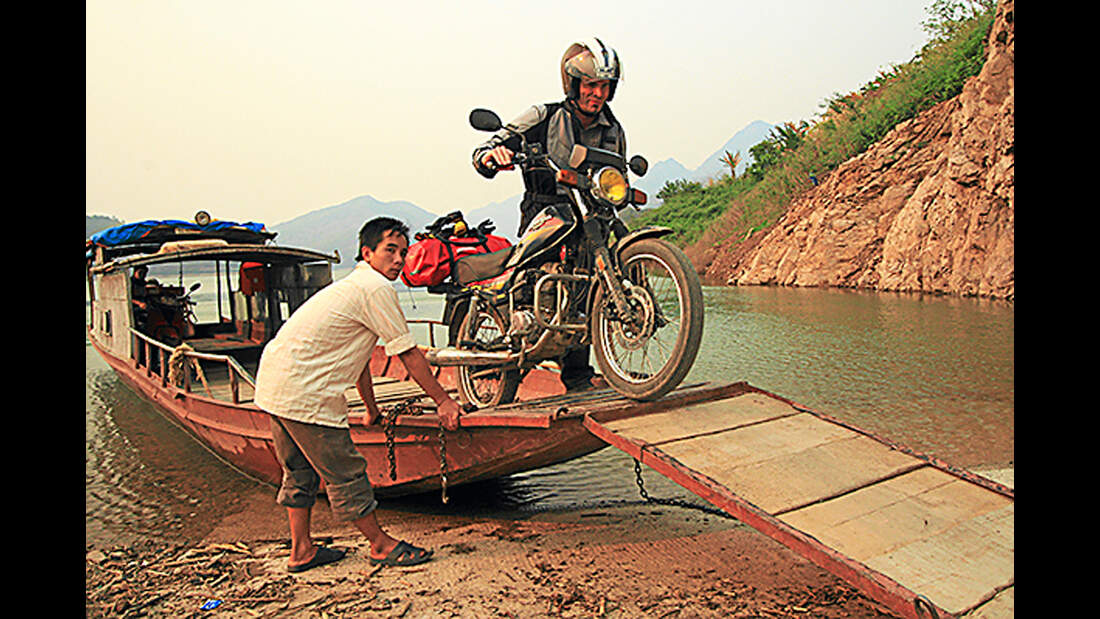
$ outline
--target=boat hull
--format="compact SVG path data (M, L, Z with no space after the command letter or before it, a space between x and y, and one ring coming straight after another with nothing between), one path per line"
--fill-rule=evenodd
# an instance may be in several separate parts
M504 476L577 458L607 446L583 427L581 416L522 420L504 417L495 422L480 421L474 425L463 424L457 431L444 433L445 447L441 444L440 431L426 419L401 419L394 428L393 453L396 473L391 479L390 460L385 429L379 424L365 425L354 415L349 429L355 446L368 462L368 477L379 496L398 496L438 490L442 487L440 448L446 451L446 477L448 487ZM224 461L251 478L278 486L283 474L275 456L268 414L250 403L234 404L165 384L161 377L130 360L119 358L90 338L93 346L126 385ZM536 370L525 383L521 396L529 399L543 395L558 395L562 391L553 371ZM371 362L381 376L395 372L383 355L376 354ZM450 376L443 375L440 382L450 383Z

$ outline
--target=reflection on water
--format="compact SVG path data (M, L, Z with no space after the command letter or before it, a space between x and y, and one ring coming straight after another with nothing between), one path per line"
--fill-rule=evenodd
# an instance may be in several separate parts
M216 519L236 511L242 495L261 485L230 468L123 384L90 345L86 345L86 535L88 540L111 544L131 542L140 539L197 539L211 529Z
M1014 445L1014 306L1010 302L854 291L749 287L704 289L707 321L702 346L688 381L745 381L959 466L1012 466ZM220 517L241 509L241 497L274 492L228 467L124 386L90 346L86 346L86 518L88 539L112 543L143 537L200 538ZM442 506L438 493L385 502L387 508L492 513L554 509L605 502L640 502L631 458L615 449L605 449L582 459L471 486L451 488L449 504ZM439 297L402 290L398 295L408 318L439 318L443 306ZM694 498L679 487L646 468L645 485L651 496ZM196 295L200 320L212 320L217 313L213 278ZM421 325L413 329L419 340L427 343L427 329Z

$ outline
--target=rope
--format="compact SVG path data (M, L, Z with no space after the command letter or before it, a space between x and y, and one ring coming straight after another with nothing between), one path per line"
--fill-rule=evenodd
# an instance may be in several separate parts
M194 349L186 343L182 343L174 349L169 358L168 363L168 379L171 384L175 386L181 386L183 381L185 369L185 365L187 361L191 361L190 366L194 368L196 374L202 383L208 395L213 398L213 396L201 367L197 359L187 357L186 352L194 352Z

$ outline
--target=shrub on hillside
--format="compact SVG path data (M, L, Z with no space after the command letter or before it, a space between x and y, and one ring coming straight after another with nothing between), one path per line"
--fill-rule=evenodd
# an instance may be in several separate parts
M824 110L817 122L787 122L775 128L767 139L749 149L755 161L740 177L726 177L707 186L683 180L668 182L657 195L665 202L659 207L645 212L631 222L632 229L645 225L664 225L676 230L676 241L682 245L736 242L776 221L793 198L813 185L817 178L860 153L900 123L941 102L959 94L966 80L980 71L985 59L985 44L996 8L995 0L934 0L928 10L929 18L921 24L931 39L911 62L884 70L856 92L831 97L823 106Z

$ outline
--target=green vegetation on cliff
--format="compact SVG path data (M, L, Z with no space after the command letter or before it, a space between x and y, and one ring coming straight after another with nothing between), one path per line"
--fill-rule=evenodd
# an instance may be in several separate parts
M883 72L857 92L832 97L824 104L825 110L813 124L805 121L783 123L765 140L749 149L755 161L739 176L725 175L707 185L688 181L669 181L657 195L664 203L631 219L631 228L647 225L669 226L677 232L674 241L683 246L702 241L702 245L737 242L777 221L793 198L816 183L817 178L864 151L900 123L941 102L959 95L966 80L980 71L985 59L985 45L997 5L994 0L934 0L922 25L930 40L912 60ZM721 233L707 231L724 214ZM737 154L726 161L732 163Z

